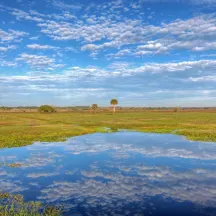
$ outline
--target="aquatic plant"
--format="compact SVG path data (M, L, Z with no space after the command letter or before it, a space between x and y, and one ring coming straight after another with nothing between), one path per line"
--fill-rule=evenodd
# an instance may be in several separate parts
M51 206L43 206L42 203L38 202L24 202L24 198L22 195L18 194L0 193L0 216L61 216L62 209L57 207Z
M1 162L0 164L0 168L1 166L5 166L13 168L21 167L23 165L20 163L12 163L8 164L5 162Z

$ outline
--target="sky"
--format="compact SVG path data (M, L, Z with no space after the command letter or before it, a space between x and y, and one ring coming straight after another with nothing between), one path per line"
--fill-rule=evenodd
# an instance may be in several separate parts
M117 0L113 1L91 0L9 0L0 0L0 106L38 106L42 104L49 104L59 106L72 106L89 105L96 103L100 106L108 106L111 98L117 98L120 106L158 106L162 107L177 106L216 106L216 0Z

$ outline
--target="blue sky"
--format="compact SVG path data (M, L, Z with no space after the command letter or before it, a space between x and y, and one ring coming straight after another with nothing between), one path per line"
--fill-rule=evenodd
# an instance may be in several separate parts
M77 1L69 0L39 0L35 1L21 0L1 0L0 5L0 106L9 106L51 104L59 106L88 105L96 102L101 106L108 106L111 98L117 98L121 106L216 106L216 0L139 0L135 1L119 0L112 1L86 0Z

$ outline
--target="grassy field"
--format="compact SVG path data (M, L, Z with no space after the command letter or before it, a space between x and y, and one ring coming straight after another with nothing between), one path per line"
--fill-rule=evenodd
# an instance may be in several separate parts
M94 114L90 112L72 112L70 113L54 113L50 114L32 113L0 113L0 148L11 147L16 147L30 144L36 141L59 141L64 140L68 137L97 132L105 132L104 127L108 127L115 131L117 129L131 129L144 132L169 133L184 135L189 139L193 140L208 141L216 141L216 112L176 112L178 113L170 112L119 112L114 115L111 113L98 113Z

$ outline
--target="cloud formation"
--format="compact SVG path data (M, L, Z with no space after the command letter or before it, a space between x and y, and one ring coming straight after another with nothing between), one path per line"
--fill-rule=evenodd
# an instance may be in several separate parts
M20 54L18 58L16 58L16 61L19 62L24 62L30 66L31 67L35 69L39 69L48 68L50 70L52 70L54 68L60 68L64 66L63 64L55 64L55 60L46 56L38 55L30 55L26 53L22 53L24 54ZM38 49L38 46L37 47Z
M149 105L177 106L178 101L184 106L211 106L215 105L214 81L216 40L216 18L213 1L171 1L160 1L162 7L158 8L158 1L138 1L131 2L123 0L104 2L89 1L85 6L81 3L72 3L68 1L47 0L41 4L40 0L34 3L27 1L26 5L22 2L17 2L13 7L4 0L0 7L3 21L0 25L0 76L2 81L1 88L1 95L4 99L3 103L9 105L16 104L16 101L26 101L27 95L31 95L35 98L41 98L40 103L37 99L34 104L45 103L50 99L61 105L70 105L68 101L77 102L78 94L83 101L78 102L84 104L91 104L95 97L100 104L107 105L104 101L111 97L117 97L127 106L137 106L137 101L141 102L138 106ZM25 83L12 102L5 99L13 95L11 88L21 83ZM50 93L45 97L40 94L45 91ZM184 14L174 9L183 8ZM85 87L81 91L82 81ZM6 86L6 82L12 85ZM96 89L89 92L88 89ZM209 92L205 96L203 92ZM169 8L168 12L165 8Z
M216 60L208 60L161 63L147 63L137 67L128 63L120 62L111 63L106 69L92 66L84 68L78 67L65 68L63 72L56 74L51 71L59 69L66 66L60 63L56 63L54 59L43 55L29 55L25 53L19 56L15 62L1 62L5 65L16 67L20 64L26 64L33 70L25 75L18 75L10 76L4 75L0 77L1 82L0 86L4 91L5 97L10 98L10 96L16 94L18 98L25 94L41 95L42 92L49 94L50 98L54 98L57 100L69 101L75 104L80 100L95 100L96 98L103 101L104 105L107 105L107 98L114 97L111 95L117 95L122 104L132 100L135 104L135 98L139 98L139 101L148 101L148 103L153 103L152 101L159 101L165 98L172 99L171 106L175 106L177 102L173 102L177 99L183 98L183 105L189 106L188 102L203 100L214 101L216 90L210 86L205 85L210 82L214 83L214 73L216 66ZM166 83L166 87L155 84L160 81ZM203 83L197 87L193 84L199 83ZM120 80L124 81L119 83Z
M56 49L59 47L56 47L48 45L33 44L30 44L26 46L31 49L42 50L52 49Z
M20 42L18 41L22 40L22 38L28 35L28 33L21 31L10 29L7 31L2 30L4 29L0 29L0 43L11 42Z

